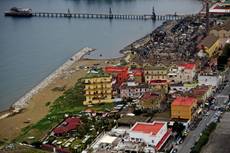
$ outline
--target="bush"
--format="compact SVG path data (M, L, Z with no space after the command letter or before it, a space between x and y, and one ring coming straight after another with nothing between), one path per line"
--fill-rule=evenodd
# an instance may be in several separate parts
M198 141L196 142L194 147L192 148L190 153L200 153L201 150L204 145L208 142L209 138L210 135L212 131L214 131L217 125L216 123L212 123L203 131L202 135Z
M49 106L51 102L47 102L45 105L45 106Z

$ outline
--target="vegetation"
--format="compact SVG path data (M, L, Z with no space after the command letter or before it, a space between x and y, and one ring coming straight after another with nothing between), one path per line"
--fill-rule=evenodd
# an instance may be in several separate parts
M172 131L177 133L177 137L180 136L178 137L182 137L182 134L185 128L185 126L183 124L176 121L175 121L172 128Z
M52 102L46 102L45 106L49 106L51 103Z
M230 56L230 44L228 43L227 43L224 48L222 54L218 57L217 62L217 66L218 70L223 71L225 67L226 63L227 65L228 59Z
M191 153L199 153L204 145L208 142L210 134L213 132L211 131L214 131L217 125L216 123L211 123L203 132L201 136L197 142L196 142L194 147L191 149Z
M85 98L84 93L84 87L83 80L80 79L75 85L74 87L65 91L62 96L58 97L53 103L53 104L49 106L50 108L49 112L45 117L35 124L31 124L28 126L22 129L20 136L16 138L16 141L25 142L30 144L41 140L51 129L57 125L62 121L63 121L66 114L71 115L75 115L79 114L82 110L86 109L87 107L83 105L83 102ZM114 106L111 104L102 104L100 105L91 106L93 107L91 109L99 111L104 111L112 108ZM29 137L34 137L33 139L29 139Z

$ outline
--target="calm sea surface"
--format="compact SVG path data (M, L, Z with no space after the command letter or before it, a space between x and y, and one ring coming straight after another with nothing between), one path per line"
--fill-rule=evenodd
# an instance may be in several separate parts
M17 18L5 17L3 13L7 10L14 6L25 8L30 8L34 11L67 12L68 8L71 12L106 13L112 8L113 13L144 14L151 14L153 4L157 14L162 14L175 13L180 14L184 13L186 14L198 12L201 8L201 1L197 0L0 0L0 110L6 109L24 94L62 64L79 49L86 46L98 49L92 56L98 58L101 53L104 58L111 57L116 57L120 56L118 51L133 41L141 37L150 32L162 23L161 21L152 22L152 21L119 20L87 19L48 18L40 18L36 17L30 18Z

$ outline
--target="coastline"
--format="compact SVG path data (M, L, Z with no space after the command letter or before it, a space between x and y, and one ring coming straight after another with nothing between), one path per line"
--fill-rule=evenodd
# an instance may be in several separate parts
M97 49L86 47L84 48L83 48L78 51L72 56L64 63L54 71L50 74L44 79L34 87L26 93L9 107L7 110L4 110L0 112L0 120L5 118L11 115L18 113L24 109L28 106L28 101L36 94L42 89L49 85L54 79L58 77L62 74L76 62L78 61L86 55L93 51L94 51Z
M2 116L2 119L0 119L0 140L7 142L13 140L20 134L21 130L29 125L33 125L43 118L44 116L48 114L49 110L49 106L68 89L73 87L78 80L86 75L90 67L96 65L100 67L104 67L109 65L113 65L119 63L121 59L125 57L125 54L121 57L116 58L96 59L92 59L86 56L81 57L79 60L75 60L66 70L61 73L51 81L46 86L41 89L29 99L28 99L26 107L22 109L16 113L11 110L7 110L0 112L0 116ZM57 87L63 87L64 85L66 90L62 91L54 91L53 89ZM46 104L49 103L49 105Z
M129 60L130 57L128 53L131 49L130 46L136 46L136 47L144 45L145 43L149 41L149 35L154 31L165 25L163 23L155 29L150 32L146 35L134 41L119 51L121 54L121 56L117 58L99 59L84 58L87 52L77 53L70 58L62 65L27 93L15 103L12 105L11 109L1 112L0 113L0 137L7 140L12 140L17 137L17 136L21 131L21 129L29 125L37 122L48 113L50 107L46 106L47 102L51 103L57 98L63 94L63 92L56 92L51 90L56 87L61 85L66 86L66 90L67 89L73 86L79 78L83 77L87 72L86 67L91 67L96 64L102 67L119 63L121 59ZM84 68L79 70L79 67L84 65ZM65 79L68 75L69 78ZM70 72L73 70L75 72Z

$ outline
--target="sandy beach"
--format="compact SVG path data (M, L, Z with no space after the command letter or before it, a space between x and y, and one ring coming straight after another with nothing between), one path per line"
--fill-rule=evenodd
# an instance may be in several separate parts
M32 123L35 123L41 119L48 113L49 108L50 107L46 106L47 102L51 103L63 93L64 92L58 91L52 91L56 87L66 86L66 89L70 88L76 83L78 79L82 77L86 74L88 70L87 67L90 67L96 64L100 67L102 67L119 62L120 58L112 59L90 59L82 58L74 63L67 69L60 74L54 79L45 87L41 89L31 97L26 108L24 109L19 113L2 119L0 119L0 140L8 141L12 140L18 136L22 128L23 128ZM1 115L5 114L8 112L6 111L1 113L0 114ZM79 68L79 67L83 67L84 68Z

